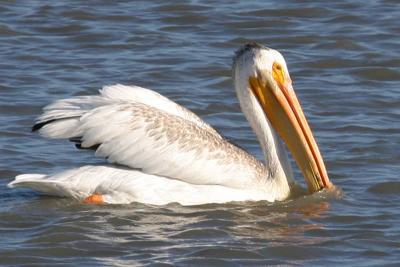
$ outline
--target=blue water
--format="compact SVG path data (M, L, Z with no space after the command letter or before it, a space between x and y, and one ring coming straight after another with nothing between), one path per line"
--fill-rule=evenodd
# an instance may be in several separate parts
M224 266L296 265L397 266L400 259L400 184L399 179L400 167L400 99L399 94L400 68L400 7L398 1L316 1L310 2L284 1L265 3L261 1L231 1L225 4L215 1L118 1L74 2L32 1L1 1L0 6L0 192L0 265L105 265L110 266L157 265ZM29 190L11 190L5 186L16 175L22 173L48 173L103 161L89 152L76 151L73 145L67 142L45 140L30 131L34 118L40 114L43 106L55 100L76 95L94 94L104 85L116 83L135 84L153 89L196 112L230 139L261 159L262 155L255 137L240 111L231 80L231 60L235 50L249 40L254 40L279 50L284 54L298 95L323 153L331 181L343 190L343 194L338 196L320 193L281 203L261 202L185 207L175 204L160 207L138 204L115 206L90 206L64 199L42 197ZM303 179L296 167L296 178L301 184Z

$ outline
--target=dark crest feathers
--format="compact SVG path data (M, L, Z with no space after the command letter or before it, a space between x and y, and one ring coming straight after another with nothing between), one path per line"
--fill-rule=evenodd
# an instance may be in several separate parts
M254 41L252 41L247 43L238 49L235 53L235 55L233 59L233 65L235 65L237 59L241 57L241 56L247 52L252 50L253 49L268 49L266 50L270 49Z

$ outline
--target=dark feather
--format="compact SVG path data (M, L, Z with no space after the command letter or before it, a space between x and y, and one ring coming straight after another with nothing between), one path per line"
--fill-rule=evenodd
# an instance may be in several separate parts
M76 143L75 146L77 149L88 150L97 150L97 149L100 145L101 144L97 144L89 147L82 147L81 143Z
M79 116L74 116L76 117L69 117L53 119L45 121L39 122L33 125L32 130L31 128L32 132L34 132L39 130L46 125L52 123L56 121L62 120L66 120L75 118L79 118Z
M81 137L73 137L68 140L75 143L75 147L78 149L97 150L97 148L102 144L96 144L92 146L88 147L83 147L82 145L82 141Z
M42 127L57 120L58 119L51 119L53 120L49 120L47 121L41 122L34 124L31 130L33 132L40 130Z

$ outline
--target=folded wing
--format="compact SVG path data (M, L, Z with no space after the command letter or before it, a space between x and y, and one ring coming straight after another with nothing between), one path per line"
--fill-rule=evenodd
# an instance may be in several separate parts
M66 138L78 143L78 147L96 149L96 155L105 157L108 162L127 166L147 173L185 181L194 184L214 184L240 188L254 186L265 174L265 168L259 161L241 149L229 143L223 138L210 126L193 113L153 91L138 87L117 85L103 88L98 96L83 96L59 101L46 107L43 115L38 118L33 130L40 130L41 134L50 138Z

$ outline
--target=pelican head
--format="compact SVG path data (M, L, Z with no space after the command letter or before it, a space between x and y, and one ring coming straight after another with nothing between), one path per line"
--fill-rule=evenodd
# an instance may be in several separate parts
M310 192L315 192L331 186L321 154L293 88L292 83L286 63L283 57L278 51L268 48L256 43L249 43L238 50L234 59L233 74L236 91L243 111L256 133L258 125L264 125L263 127L271 126L275 130L291 152L307 183ZM267 121L267 123L257 125L254 121L254 119ZM267 131L266 130L258 129L258 137Z

